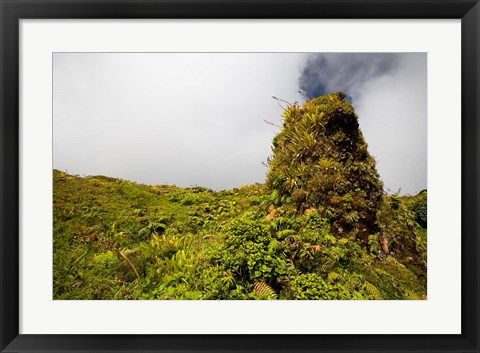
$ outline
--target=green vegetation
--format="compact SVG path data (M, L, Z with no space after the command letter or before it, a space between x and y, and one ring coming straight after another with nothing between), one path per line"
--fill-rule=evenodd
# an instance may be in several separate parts
M359 129L356 114L340 92L307 101L306 105L291 104L284 112L282 129L274 139L266 183L253 185L217 192L202 187L182 188L171 185L149 186L103 176L77 177L54 169L53 244L54 248L53 299L332 299L336 300L367 299L426 299L426 190L415 196L386 195L375 168L375 161L368 153L366 144Z

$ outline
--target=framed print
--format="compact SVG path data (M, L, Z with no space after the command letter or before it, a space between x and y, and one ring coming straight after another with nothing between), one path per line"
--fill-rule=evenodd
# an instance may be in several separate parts
M1 1L2 26L1 205L1 352L46 351L226 351L397 351L425 351L478 352L478 167L479 5L477 1L308 1L304 2L170 1Z

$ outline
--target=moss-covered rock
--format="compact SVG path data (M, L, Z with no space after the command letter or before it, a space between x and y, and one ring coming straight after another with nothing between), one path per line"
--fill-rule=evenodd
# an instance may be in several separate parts
M368 235L377 233L379 229L376 219L376 213L382 201L383 186L375 167L375 159L368 153L367 145L359 128L358 119L353 108L345 98L345 94L337 92L310 100L302 106L297 104L289 106L283 114L283 128L273 140L273 154L267 179L267 184L282 200L292 200L301 211L310 207L319 207L332 221L332 231L338 235L354 232L362 241L366 241Z

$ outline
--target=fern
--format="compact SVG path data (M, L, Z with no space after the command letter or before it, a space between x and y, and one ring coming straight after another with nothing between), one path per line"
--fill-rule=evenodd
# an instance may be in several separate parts
M282 251L281 250L283 249L283 245L277 240L276 239L272 239L268 245L268 249L272 252Z
M370 298L369 299L379 300L383 299L380 292L378 288L369 282L367 281L366 280L363 286L364 289L368 294Z
M329 282L333 282L332 283L342 278L342 276L336 272L333 271L328 273L328 278Z
M258 281L254 283L254 289L256 293L263 297L265 297L271 299L275 299L277 298L277 294L274 289L264 282L262 281Z
M378 232L377 234L369 235L368 238L368 243L370 252L374 254L378 254L379 253L381 248L380 247L379 237Z

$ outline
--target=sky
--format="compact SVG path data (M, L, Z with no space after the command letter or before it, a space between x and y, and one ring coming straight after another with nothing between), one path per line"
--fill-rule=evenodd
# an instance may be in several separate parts
M53 168L77 175L105 175L147 184L173 184L183 187L198 185L218 190L265 182L267 168L264 164L271 153L271 140L280 129L265 122L281 125L282 106L272 96L291 102L304 103L304 94L310 98L335 91L344 91L358 114L360 126L371 153L377 160L377 168L386 191L395 192L401 189L401 194L416 194L427 186L427 53L53 53Z

